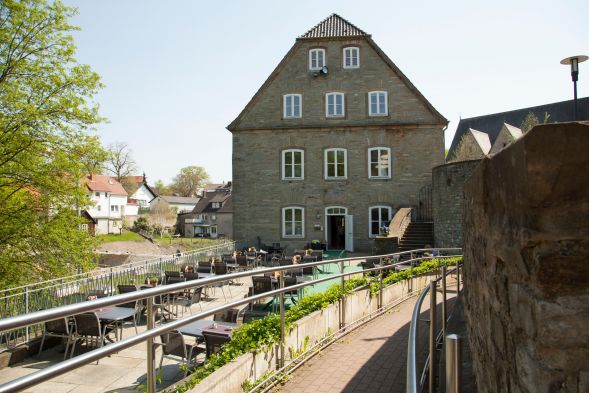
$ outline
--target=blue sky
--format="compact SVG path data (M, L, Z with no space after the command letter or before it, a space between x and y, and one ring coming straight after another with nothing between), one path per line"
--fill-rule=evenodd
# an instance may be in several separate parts
M238 114L294 43L297 37L334 12L372 35L374 40L425 96L450 122L446 134L446 147L450 144L459 119L573 98L570 70L558 63L562 58L578 54L589 54L589 1L382 1L230 1L187 1L117 0L81 1L65 0L66 4L77 7L80 13L72 21L83 30L74 34L80 62L88 64L101 75L105 87L96 98L108 123L99 125L97 131L105 145L115 141L128 142L141 171L145 171L151 184L158 178L168 182L186 165L205 166L213 181L231 180L231 134L225 128ZM579 97L588 96L589 66L589 62L580 65Z

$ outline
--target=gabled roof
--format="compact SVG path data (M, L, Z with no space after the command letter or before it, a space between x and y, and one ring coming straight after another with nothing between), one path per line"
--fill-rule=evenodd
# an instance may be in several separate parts
M159 195L158 197L164 200L169 203L174 204L196 204L198 203L200 199L199 198L187 197L175 196Z
M483 153L486 155L488 154L491 148L491 142L490 142L488 134L485 133L471 128L471 129L468 130L473 136L478 145Z
M81 183L86 185L90 191L97 191L110 192L111 194L118 195L127 196L128 194L124 189L122 185L115 179L109 176L103 175L92 174L86 177L85 177L80 180Z
M504 123L502 127L502 129L505 128L513 138L514 140L520 138L523 134L521 129L517 127L511 125L507 123Z
M217 209L217 213L232 213L233 211L232 194L229 194L222 205L222 206L218 211Z
M447 156L448 160L452 158L459 143L463 135L471 128L483 131L488 134L491 143L494 143L504 123L520 126L529 112L532 112L542 123L546 112L550 116L547 123L565 122L573 120L573 100L565 101L547 104L504 112L469 118L461 119L458 125L450 148ZM589 120L589 97L578 99L578 120Z
M299 39L314 38L328 38L343 37L366 36L370 36L368 34L338 15L334 13L328 17L305 33L299 37Z
M303 41L307 41L320 38L330 38L354 36L362 37L375 51L382 60L386 63L405 85L418 99L434 117L437 124L448 125L448 120L438 112L413 84L372 39L370 35L364 32L336 14L333 14L326 19L297 39L297 41L283 58L239 114L226 128L230 131L236 131L245 115L253 108L265 90L267 90L276 77L282 70ZM359 33L356 35L336 35L339 34L344 34L344 30ZM321 36L315 36L312 34L325 34ZM317 33L311 33L315 31L320 31ZM345 23L347 27L342 27ZM321 31L321 26L325 27Z
M192 212L197 214L211 212L231 212L232 210L232 204L227 208L231 210L226 210L225 204L232 202L231 193L230 189L225 188L214 191L207 191L204 195L194 208ZM210 205L214 202L219 202L221 205L221 207L217 209L213 209Z

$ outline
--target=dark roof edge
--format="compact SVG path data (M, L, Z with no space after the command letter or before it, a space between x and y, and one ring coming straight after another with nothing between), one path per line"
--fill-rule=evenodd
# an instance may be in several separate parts
M547 106L554 105L564 104L565 103L573 101L569 99L567 100L561 101L542 104L530 107L525 107L511 110L502 112L491 113L489 114L472 117L466 118L461 118L459 122L468 121L476 120L477 119L492 116L498 116L520 111L525 110L533 111L535 109ZM580 100L589 99L589 96L583 97L577 99ZM518 126L512 125L516 127Z

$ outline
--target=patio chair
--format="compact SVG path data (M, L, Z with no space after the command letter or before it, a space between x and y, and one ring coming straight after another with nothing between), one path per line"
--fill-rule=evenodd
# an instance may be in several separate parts
M205 352L204 348L198 346L197 343L191 344L186 343L182 334L176 331L170 331L172 332L165 333L160 336L162 349L162 355L160 361L159 367L161 370L164 358L169 358L175 360L179 358L185 366L184 373L184 377L186 377L188 373L188 365L196 365L196 359L198 355Z
M244 255L239 255L235 257L236 261L238 267L237 268L238 270L243 271L248 270L249 266L247 257Z
M186 280L187 281L195 280L199 278L198 273L199 272L185 272L184 275L184 277Z
M44 344L46 337L58 337L66 340L65 344L64 361L67 357L69 346L75 341L73 325L70 325L67 318L61 318L59 319L45 322L43 332L42 338L39 349L38 356L40 356L43 349Z
M297 281L296 277L292 276L285 276L284 279L284 286L285 288L291 286L296 285ZM294 297L298 297L298 290L294 289L296 290L289 291L284 293L285 297L288 296L291 300L293 304L296 304L296 299L295 301Z
M224 322L237 323L238 315L240 310L238 309L229 309L222 312L214 314L213 319L213 321L218 322Z
M137 310L133 317L133 322L135 329L136 333L138 333L137 328L138 317L140 316L144 308L144 306L141 301L131 301L133 302L123 303L116 306L127 308L131 308ZM137 291L137 287L134 285L121 285L123 284L117 286L120 295L121 294L128 293Z
M99 348L105 345L105 342L109 334L116 329L116 328L108 324L102 324L95 312L90 313L78 314L74 316L75 326L75 339L73 343L71 357L74 354L77 341L80 340L84 340L87 346L92 345Z
M227 274L227 265L223 262L215 262L213 266L213 271L216 276L223 275ZM226 301L227 299L224 290L225 282L221 281L210 285L213 289L218 288L220 288L222 292L225 299ZM227 283L227 288L229 291L231 297L232 295L229 286L230 282L229 280Z
M206 358L208 358L213 354L218 353L223 345L228 342L231 341L231 337L227 335L223 335L205 331L202 331L205 340L206 352Z
M273 290L271 277L267 276L252 276L252 295L256 295L268 292ZM274 303L274 297L272 297L272 300L265 305L264 309L268 308L268 307Z
M182 273L178 271L165 271L165 276L166 284L169 284L169 280L172 278L178 278L182 277Z
M211 262L205 261L201 261L203 262L199 262L198 265L196 272L199 273L211 273Z

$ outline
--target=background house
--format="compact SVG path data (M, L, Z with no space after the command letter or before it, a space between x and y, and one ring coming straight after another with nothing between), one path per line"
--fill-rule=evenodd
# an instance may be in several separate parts
M233 217L232 186L230 181L226 184L213 186L207 188L202 197L191 213L178 214L178 222L177 226L181 234L186 237L212 237L210 238L224 237L233 238Z
M92 206L86 210L87 213L95 223L95 235L115 233L120 233L122 229L128 195L120 183L111 177L104 175L91 174L79 181L87 187L91 195Z
M128 198L142 208L148 208L151 201L158 196L157 192L153 188L147 184L147 180L145 174L141 176L131 176L126 178L125 180L132 183L136 185L136 190Z
M192 211L198 202L200 198L160 195L149 202L150 209L153 209L155 205L163 204L174 210L178 213L183 213Z
M297 39L294 45L239 115L227 128L233 133L233 173L234 237L245 246L277 242L292 248L301 248L313 240L325 240L329 249L371 251L381 228L388 225L396 210L401 207L419 206L420 190L431 185L431 168L444 162L443 130L448 122L427 100L376 44L368 34L334 13Z
M493 146L504 124L508 124L516 127L520 127L529 113L534 114L540 123L544 123L545 117L548 116L547 123L556 123L574 121L573 100L564 101L508 111L469 118L461 119L458 125L450 148L448 152L447 159L449 162L455 160L456 151L464 135L468 133L471 128L487 134L491 144ZM578 99L578 120L589 120L589 97Z

